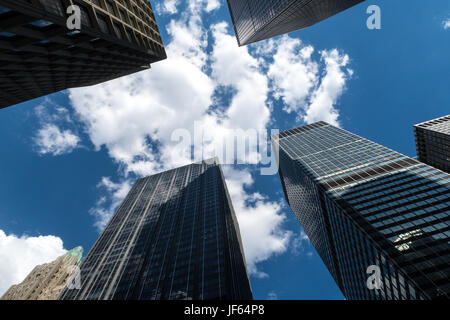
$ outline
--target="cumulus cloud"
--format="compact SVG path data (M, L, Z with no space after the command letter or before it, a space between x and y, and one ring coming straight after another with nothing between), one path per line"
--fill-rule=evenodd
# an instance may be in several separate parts
M156 8L159 14L164 13L170 14L174 14L178 12L178 5L180 4L180 0L164 0L164 1L156 3Z
M95 207L91 208L90 212L96 219L95 225L101 232L107 224L114 213L114 212L121 202L125 197L131 188L131 181L127 180L122 181L118 183L112 182L109 177L103 177L101 181L98 183L97 188L105 194L98 199Z
M267 80L259 70L257 60L250 56L246 48L238 48L233 37L227 32L224 22L213 27L212 77L205 72L208 65L207 44L207 32L201 22L199 6L191 8L191 14L183 19L170 21L167 30L172 39L166 47L170 59L155 64L150 72L143 72L92 87L74 89L70 91L70 97L75 109L87 128L90 138L97 149L105 145L111 157L124 165L125 171L145 175L190 162L190 146L180 150L180 145L171 139L173 131L180 128L193 132L195 122L213 138L195 157L212 156L216 147L234 129L264 129L270 119L270 111L266 103L268 89ZM217 86L232 86L237 92L224 113L216 112L209 112ZM241 70L234 75L223 73L227 69Z
M55 156L64 154L69 153L78 146L79 141L80 141L79 137L69 130L60 130L56 125L52 124L46 124L43 128L39 129L34 139L36 145L40 154L51 154Z
M267 68L267 75L270 81L272 92L275 99L280 99L283 103L283 110L289 113L298 113L298 121L309 123L319 121L325 121L338 126L339 111L336 107L338 100L346 88L346 83L351 77L354 71L348 68L349 56L335 49L319 51L319 58L314 55L315 49L310 45L303 44L301 40L285 35L275 40L271 39L255 45L255 53L263 57L265 61L271 60Z
M34 112L40 125L40 129L36 133L33 139L36 149L39 154L50 154L55 156L69 153L79 146L80 139L76 133L69 129L59 129L62 127L70 126L75 127L74 121L72 120L71 113L68 109L55 103L46 96L43 103L34 108Z
M85 125L91 140L97 149L104 145L113 159L124 164L126 172L134 172L140 175L148 175L167 168L161 165L183 164L190 159L177 157L171 161L170 145L174 144L170 139L172 132L178 128L192 129L195 121L202 119L211 104L215 86L214 82L204 71L207 57L205 50L207 43L205 33L201 24L200 13L202 9L201 3L193 1L189 14L184 14L181 20L171 20L167 28L172 40L165 48L170 59L155 64L149 72L142 72L92 87L74 89L70 91L70 98L75 109ZM158 153L149 142L149 140L160 144L165 149Z
M11 285L21 283L35 266L53 261L58 257L64 254L66 251L63 246L63 241L58 237L50 235L33 237L27 236L23 236L19 237L13 234L8 235L2 230L0 230L0 297Z
M312 58L312 54L314 50L312 46L302 46L301 39L294 39L284 35L277 43L277 48L273 58L273 62L270 66L268 72L268 76L273 80L274 94L277 99L281 98L285 104L284 109L288 112L297 112L302 109L313 88L315 87L318 80L318 64Z
M220 4L219 0L207 0L206 5L205 11L208 12L210 12L219 8L220 8L221 4Z
M46 96L43 102L34 108L34 112L40 124L53 123L73 123L70 113L68 109L54 102Z
M292 232L282 228L286 217L283 212L281 204L277 202L269 201L259 193L248 193L244 187L253 185L253 180L251 174L246 170L237 170L230 167L225 167L224 172L229 192L232 199L233 206L239 221L239 226L244 247L249 273L257 277L263 278L269 275L257 269L256 264L269 258L275 254L280 254L286 251L288 247Z
M170 59L155 64L149 72L142 72L92 87L74 89L70 91L70 98L74 108L85 126L92 142L97 149L106 146L110 156L123 166L125 175L132 173L138 176L147 175L192 162L188 151L171 139L172 133L177 129L182 128L192 132L195 123L200 124L204 130L211 133L212 140L201 150L205 158L214 155L215 147L234 128L265 128L270 120L270 111L266 103L268 88L267 80L259 69L259 62L249 54L247 48L239 48L224 22L212 26L212 53L209 58L206 49L208 45L208 33L202 23L201 13L214 7L211 1L191 1L188 10L177 20L171 20L167 27L171 40L166 47ZM244 245L250 272L258 276L265 276L255 268L257 263L287 249L290 233L281 228L285 218L281 205L245 191L243 184L250 186L253 182L248 171L238 173L227 171L227 180L244 239ZM104 177L99 187L109 192L110 196L102 196L91 211L97 218L97 227L103 227L130 187L128 183L113 183ZM233 88L235 92L228 107L221 113L213 108L216 91L219 86ZM239 70L234 74L225 73L226 69ZM211 59L211 74L206 73Z
M294 235L290 244L290 250L293 255L303 255L310 256L312 255L312 251L310 251L312 245L308 237L305 232L302 230L298 234Z
M285 110L289 112L303 112L306 122L315 119L337 121L337 112L334 106L344 87L348 76L343 69L348 63L348 57L336 51L322 51L319 59L313 59L313 48L287 36L278 41L269 41L266 47L258 47L254 54L246 47L238 47L230 26L221 21L205 27L202 15L218 8L221 4L215 0L191 0L166 26L169 38L166 48L169 59L153 64L152 69L90 87L72 89L69 96L73 107L87 134L97 150L105 146L109 155L119 166L122 181L116 182L104 177L98 186L102 195L91 212L96 218L96 227L103 228L129 189L132 182L130 177L149 175L217 155L217 151L235 130L266 130L271 122L271 92L286 105ZM262 194L251 191L254 184L251 169L242 170L237 167L224 167L224 173L240 226L249 271L253 276L262 277L268 276L257 268L257 264L287 250L294 235L283 227L286 218L281 203L269 199ZM254 163L259 156L257 148L249 147L248 153L244 155L246 163ZM195 139L195 130L199 127L208 137L199 141ZM187 143L179 143L183 132L194 138ZM272 55L274 60L270 64L266 58ZM220 93L225 91L228 95L224 100ZM336 79L340 80L338 84L331 83ZM193 158L191 152L192 146L194 150Z
M266 103L269 88L267 79L260 70L258 60L250 55L247 48L237 46L235 38L228 33L228 25L225 23L220 23L212 26L212 32L214 40L214 44L212 54L212 77L216 80L219 85L230 86L236 90L229 107L226 111L225 115L227 119L225 125L229 127L234 127L243 129L254 128L258 130L265 128L270 119L270 110Z
M306 113L304 117L305 122L310 123L318 121L325 121L336 126L340 125L338 121L339 113L335 106L335 105L345 89L345 85L348 78L352 75L353 71L345 68L349 62L349 56L345 54L341 54L337 49L334 49L329 51L325 50L321 52L321 58L325 63L325 74L321 80L319 87L317 87L313 93L309 104L306 109Z

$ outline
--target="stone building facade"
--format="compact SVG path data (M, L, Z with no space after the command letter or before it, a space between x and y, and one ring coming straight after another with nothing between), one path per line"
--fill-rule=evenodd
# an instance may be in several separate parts
M57 300L59 296L65 287L69 279L77 269L82 257L83 248L79 246L69 251L64 255L57 258L55 261L48 263L36 266L26 278L24 281L19 284L11 286L0 299L1 300Z

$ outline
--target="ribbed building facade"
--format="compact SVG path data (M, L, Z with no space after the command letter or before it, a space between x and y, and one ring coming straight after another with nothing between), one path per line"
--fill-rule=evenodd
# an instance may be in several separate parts
M241 46L307 27L312 25L351 7L365 0L227 0L238 44Z
M83 251L82 247L76 247L54 261L50 263L43 264L35 267L25 279L20 284L11 286L5 293L0 300L57 300L68 283L73 283L71 277L75 277L78 265L79 265L82 258Z
M0 108L5 107L65 89L96 84L150 68L151 63L164 59L166 55L151 6L148 0L0 0ZM74 17L75 11L67 11L70 5L77 5L80 11L81 30L69 29L67 23L70 17Z
M395 300L449 298L450 291L450 175L364 138L323 122L313 124L293 129L272 137L272 143L279 148L279 173L286 198L294 213L344 295L348 299ZM379 267L381 286L378 290L366 282L375 273L367 272L370 266Z
M238 224L220 166L215 158L150 176L137 181L89 252L81 266L81 290L66 290L60 299L99 300L230 300L253 299L247 272Z
M414 131L416 146L418 160L431 166L435 167L448 173L450 173L450 115L449 115L421 123L414 126Z

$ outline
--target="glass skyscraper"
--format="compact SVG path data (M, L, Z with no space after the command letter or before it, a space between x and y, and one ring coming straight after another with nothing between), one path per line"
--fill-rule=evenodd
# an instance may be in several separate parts
M414 130L416 145L418 160L432 166L444 171L450 174L450 115L448 115L443 117L421 123L414 126Z
M245 45L310 26L357 4L365 0L227 0L236 36L239 46Z
M93 85L144 70L149 69L152 63L166 59L166 54L149 0L0 0L0 108L12 105L69 88ZM74 10L70 15L66 12L72 4L79 8L80 30L67 28L76 16Z
M272 142L275 148L279 146L278 164L280 177L287 201L344 295L348 299L430 299L450 296L450 175L364 138L323 122L318 122L272 136ZM380 275L381 287L374 288L367 283L373 275Z
M251 300L252 296L238 225L220 166L217 159L205 161L185 166L137 180L127 196L122 203L81 264L81 289L66 289L59 299L156 300L174 299L197 300L223 299L228 300Z

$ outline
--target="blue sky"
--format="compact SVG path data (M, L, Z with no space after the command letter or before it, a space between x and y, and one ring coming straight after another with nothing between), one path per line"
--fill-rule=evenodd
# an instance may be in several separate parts
M444 23L450 19L450 4L447 0L419 1L367 1L312 27L238 49L225 1L207 0L153 1L152 3L168 56L168 60L154 64L150 70L93 87L61 92L0 110L1 185L0 194L0 294L12 283L18 283L35 264L50 261L68 249L82 244L87 251L98 236L99 231L136 178L189 162L186 152L170 139L174 130L182 128L192 133L195 121L215 136L226 135L226 130L239 128L263 130L273 128L284 130L319 120L325 120L410 156L416 156L412 125L447 114L450 109L450 28ZM284 200L278 175L262 176L256 164L223 167L241 226L254 295L258 299L344 299ZM380 5L382 30L368 30L366 8L372 4ZM214 139L203 152L208 155L217 143Z

